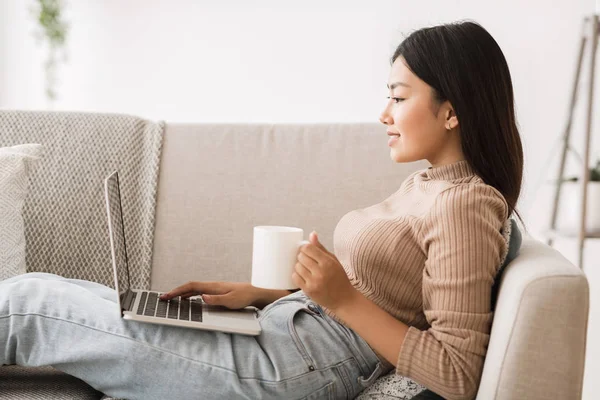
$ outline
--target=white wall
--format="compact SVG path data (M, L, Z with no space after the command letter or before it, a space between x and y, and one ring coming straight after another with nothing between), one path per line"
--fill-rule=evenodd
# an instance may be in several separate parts
M9 32L11 24L8 21L8 12L7 2L0 0L0 107L1 107L8 102L3 101L6 97L5 83L9 77L5 74L7 63L6 61L8 56L6 50L8 43Z
M461 0L413 1L383 0L374 1L308 0L300 2L270 0L256 1L129 0L77 1L70 0L66 16L71 26L68 45L68 64L60 67L59 99L52 109L119 112L172 122L281 122L376 121L385 102L390 55L404 36L423 26L468 18L478 21L492 34L503 50L512 73L517 114L525 151L524 192L518 205L534 235L549 219L551 187L542 183L554 177L559 155L559 141L565 124L583 16L594 11L594 0L515 0L499 1ZM0 108L43 109L48 107L44 95L42 62L45 52L35 44L32 34L34 21L28 10L34 1L0 0ZM600 322L593 319L600 304L599 265L592 265L600 253L600 243L591 241L588 247L586 267L592 289L591 326ZM573 147L582 152L585 103L585 91L581 90L578 113L573 130ZM588 345L588 366L600 358L600 348ZM576 251L568 245L562 251L575 263ZM593 382L588 379L585 390L591 400ZM582 87L587 84L587 70L584 66ZM600 92L596 90L596 109L600 108ZM596 117L594 130L597 137L600 121ZM597 139L592 154L600 155ZM577 164L569 163L569 169L576 171ZM600 371L597 361L593 371Z
M557 141L563 126L572 78L582 15L593 7L587 0L557 2L553 6L542 0L524 2L516 0L492 3L474 0L421 2L397 1L359 2L339 1L318 2L244 1L214 1L107 0L100 2L68 2L67 18L71 26L68 45L68 64L59 66L59 98L52 109L122 112L154 119L183 122L227 121L240 122L376 121L385 102L390 55L405 35L422 26L470 17L483 24L497 40L504 52L511 69L515 91L517 113L525 148L526 166L521 211L527 213L538 185L540 168L547 168L547 153ZM33 40L34 20L29 11L32 1L0 0L4 14L4 50L0 80L0 108L40 109L49 107L44 97L43 64L46 51Z

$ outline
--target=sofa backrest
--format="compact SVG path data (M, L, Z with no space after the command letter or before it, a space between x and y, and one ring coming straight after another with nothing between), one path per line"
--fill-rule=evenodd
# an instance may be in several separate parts
M153 290L168 290L189 280L216 280L249 281L251 274L253 227L257 225L288 225L304 228L306 238L313 228L326 248L332 249L333 232L338 221L346 212L378 203L396 191L410 173L428 166L426 162L398 164L391 159L384 126L376 124L167 124L163 145L157 196L152 281ZM590 290L585 275L556 250L528 236L524 236L519 256L507 265L500 278L494 318L478 399L512 399L579 398L582 384Z
M381 202L398 189L403 180L412 172L430 166L426 161L398 164L391 159L385 125L372 123L318 124L183 124L167 124L163 143L157 196L154 247L151 285L154 290L167 290L191 280L210 280L250 281L252 256L253 227L259 225L283 225L303 228L306 240L311 230L316 230L322 243L333 251L333 232L339 219L347 212Z

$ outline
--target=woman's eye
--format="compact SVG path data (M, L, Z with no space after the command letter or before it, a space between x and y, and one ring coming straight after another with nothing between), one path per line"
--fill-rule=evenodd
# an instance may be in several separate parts
M393 97L391 99L395 101L393 102L398 103L401 101L406 100L403 98ZM390 98L388 95L387 99L390 99Z

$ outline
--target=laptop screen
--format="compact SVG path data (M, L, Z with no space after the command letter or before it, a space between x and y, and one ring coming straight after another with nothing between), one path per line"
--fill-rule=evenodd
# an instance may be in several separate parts
M105 193L107 204L109 231L110 237L114 251L113 260L116 266L116 273L117 287L115 288L119 293L119 297L122 299L124 293L128 291L130 287L124 228L121 203L119 183L117 171L115 171L105 180Z

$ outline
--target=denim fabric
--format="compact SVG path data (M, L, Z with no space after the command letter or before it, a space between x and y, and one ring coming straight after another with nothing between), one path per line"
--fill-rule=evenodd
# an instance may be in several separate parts
M352 399L384 373L381 362L367 343L354 332L330 318L301 291L282 298L258 312L263 332L257 337L142 323L120 319L116 291L95 282L65 278L49 273L27 273L0 282L0 342L5 346L0 352L0 364L17 364L25 366L39 366L48 365L81 379L110 396L129 399L228 399L232 398L261 399Z

